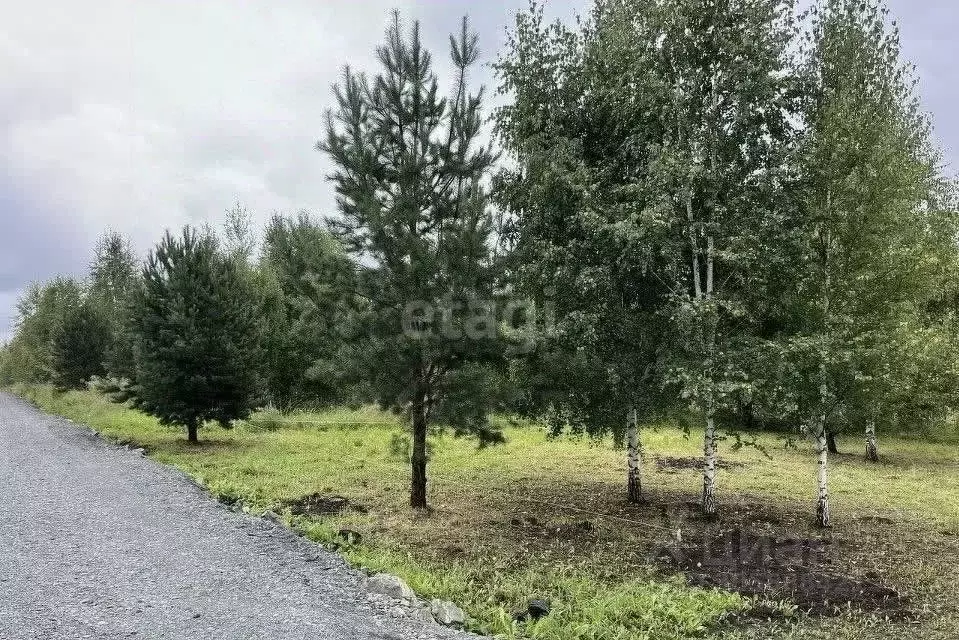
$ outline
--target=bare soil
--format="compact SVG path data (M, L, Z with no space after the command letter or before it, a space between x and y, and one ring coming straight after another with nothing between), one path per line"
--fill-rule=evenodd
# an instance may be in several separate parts
M734 591L747 596L760 596L767 599L792 601L802 611L819 615L837 615L848 607L865 612L876 612L898 619L912 617L907 608L908 599L893 589L876 582L852 577L829 568L831 544L828 539L808 539L778 538L738 529L734 529L711 536L704 534L700 539L676 544L663 550L659 558L668 566L684 573L691 584L704 587L716 587Z
M658 470L662 472L669 472L681 470L703 470L704 464L702 457L684 457L656 456L655 459ZM720 459L715 462L718 469L732 469L744 467L744 463Z
M326 495L318 493L314 493L283 503L289 508L292 515L325 516L341 514L348 511L360 513L367 513L368 509L363 505L353 502L348 498L338 495Z

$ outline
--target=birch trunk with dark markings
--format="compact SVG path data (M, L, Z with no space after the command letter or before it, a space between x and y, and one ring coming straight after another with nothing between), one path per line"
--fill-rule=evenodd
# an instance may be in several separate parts
M827 428L827 409L829 397L829 389L827 363L827 352L824 347L819 363L818 414L815 434L817 457L817 500L816 515L817 523L822 527L830 526L828 483L828 459L830 435ZM827 228L819 230L820 246L819 254L823 270L822 293L822 318L828 321L832 310L831 289L832 284L831 271L831 255L832 237ZM826 212L832 212L832 190L826 189ZM831 344L827 323L824 327L825 344Z
M703 514L708 517L714 517L718 511L715 498L716 478L716 443L715 422L711 408L706 417L706 429L704 437L704 459L705 463L703 479L702 508Z
M828 448L826 440L825 431L820 429L817 439L817 451L818 457L817 482L818 486L817 505L816 511L817 515L817 523L822 527L830 527L830 522L827 469L828 457Z
M828 440L826 402L828 391L826 382L825 365L820 365L820 371L821 381L819 390L820 400L820 410L816 432L817 470L817 484L818 488L816 513L817 521L820 527L830 527L830 520L828 483Z
M628 503L639 504L642 500L641 464L638 418L636 408L631 408L627 415L627 453L628 475L627 483L628 495Z

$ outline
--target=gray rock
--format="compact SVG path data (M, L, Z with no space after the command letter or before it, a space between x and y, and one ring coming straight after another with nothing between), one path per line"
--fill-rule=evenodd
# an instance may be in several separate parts
M439 623L447 626L464 624L465 620L465 613L457 606L451 602L438 599L433 599L430 605L430 609L433 617Z
M398 599L408 600L413 601L416 596L412 589L402 580L398 577L383 573L378 573L368 579L366 586L369 591Z
M275 524L284 524L280 516L271 510L263 511L262 518Z
M429 606L424 604L420 604L412 612L411 618L430 624L436 622Z

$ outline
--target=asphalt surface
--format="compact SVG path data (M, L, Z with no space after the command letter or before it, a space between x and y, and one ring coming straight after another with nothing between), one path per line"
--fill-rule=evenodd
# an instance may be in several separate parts
M346 566L342 559L268 521L229 511L176 471L100 440L86 428L42 413L21 399L0 392L0 639L159 638L247 639L306 638L313 640L388 640L475 637L385 613L369 603L360 574Z

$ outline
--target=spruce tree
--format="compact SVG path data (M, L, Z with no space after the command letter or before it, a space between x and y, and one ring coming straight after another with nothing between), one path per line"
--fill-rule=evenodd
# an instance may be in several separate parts
M210 234L199 235L187 226L178 238L168 233L150 254L143 270L143 283L135 298L132 313L132 327L135 339L138 406L164 424L186 428L189 442L197 442L197 429L205 422L215 420L222 424L247 417L258 401L260 354L260 327L257 317L256 292L235 261L219 251L216 241Z
M450 97L442 97L430 54L423 46L418 22L405 32L396 13L386 33L386 43L376 50L381 69L375 76L366 76L347 68L336 90L337 105L328 115L326 138L318 145L334 162L333 180L341 215L336 228L359 268L358 294L367 302L364 331L353 344L353 358L381 405L405 412L411 420L411 506L426 508L427 433L431 425L448 424L460 432L496 437L487 420L488 407L497 395L496 372L502 365L501 342L488 305L494 298L497 267L489 249L493 222L484 185L495 156L481 140L482 91L470 93L467 74L479 58L477 39L464 19L460 34L450 37L450 56L457 76Z

